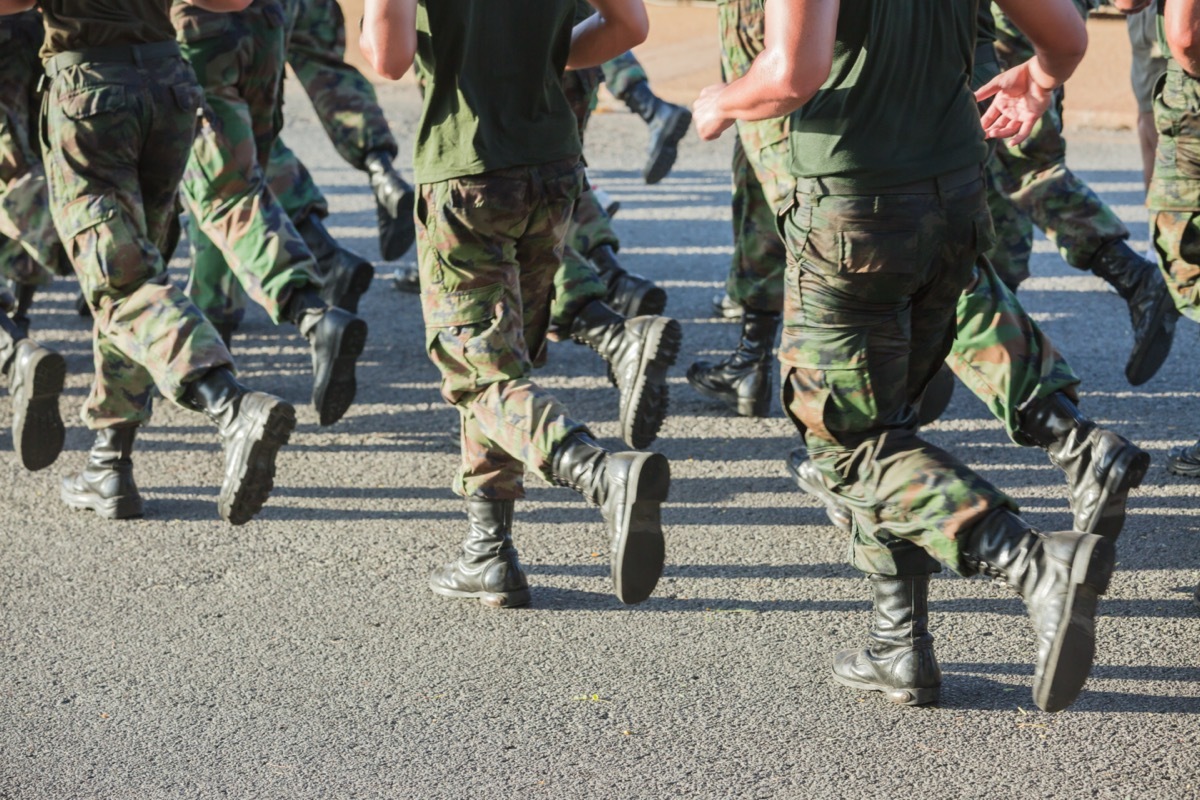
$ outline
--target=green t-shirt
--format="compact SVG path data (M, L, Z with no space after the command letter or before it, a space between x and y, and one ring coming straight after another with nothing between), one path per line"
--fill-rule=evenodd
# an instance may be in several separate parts
M575 118L563 92L562 82L576 10L576 0L420 0L417 19L418 37L416 67L425 87L424 104L416 138L414 172L417 183L432 183L509 167L538 165L581 155L581 148Z
M971 71L976 44L977 0L841 0L831 74L825 84L811 100L793 114L791 144L793 174L799 177L836 177L868 190L906 184L983 162L987 154L978 112L970 87Z
M92 48L152 43L173 40L175 33L168 12L172 0L39 0L47 35L40 54L45 60L61 52L83 50Z

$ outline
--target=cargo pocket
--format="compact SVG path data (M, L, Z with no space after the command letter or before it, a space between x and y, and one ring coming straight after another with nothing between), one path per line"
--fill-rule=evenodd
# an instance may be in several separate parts
M223 35L232 28L233 20L230 14L207 11L181 3L173 3L171 9L171 21L176 30L177 40L187 43L200 41Z
M127 92L124 86L116 84L90 86L61 98L59 104L64 114L71 119L78 121L91 118L103 114L124 110L127 106Z
M504 332L511 324L503 302L504 287L498 284L460 291L442 292L423 292L421 298L426 330L427 353L442 373L442 395L449 403L457 403L465 393L474 393L499 380L520 377L526 371L528 357L517 350Z

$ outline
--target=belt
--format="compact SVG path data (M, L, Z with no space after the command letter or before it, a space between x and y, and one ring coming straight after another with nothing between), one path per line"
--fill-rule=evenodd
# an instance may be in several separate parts
M796 191L801 194L874 196L884 195L939 194L968 185L982 179L982 164L974 164L930 178L903 184L879 188L867 188L857 181L834 177L824 178L802 178L798 180Z
M172 40L159 42L119 46L88 48L80 50L62 52L46 60L44 65L47 76L52 79L59 73L69 67L87 63L111 63L134 64L141 67L146 63L180 56L180 49L178 43Z

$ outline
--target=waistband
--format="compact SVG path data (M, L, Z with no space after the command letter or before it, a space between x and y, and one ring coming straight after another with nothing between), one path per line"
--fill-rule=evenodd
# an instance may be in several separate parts
M180 56L180 49L178 43L172 40L160 42L119 46L90 48L59 53L45 61L45 72L50 79L69 67L89 63L113 63L132 64L142 67L147 63Z
M983 164L972 164L931 178L903 184L879 188L868 188L856 181L834 177L824 178L799 178L796 191L801 194L876 196L882 195L939 194L965 186L983 178Z
M974 62L976 65L990 63L995 63L998 61L993 42L988 42L977 45L974 55Z

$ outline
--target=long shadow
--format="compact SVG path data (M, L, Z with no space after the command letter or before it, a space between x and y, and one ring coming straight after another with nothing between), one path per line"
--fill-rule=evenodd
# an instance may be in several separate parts
M1015 686L988 679L980 675L961 672L952 664L942 663L943 681L938 708L987 711L1022 710L1036 711L1028 686ZM1070 709L1070 713L1121 713L1200 714L1200 697L1188 697L1103 691L1091 691L1086 688ZM979 671L1003 674L1027 674L1032 678L1032 667L1027 665L987 664ZM1026 724L1031 727L1040 726L1039 717L1034 714ZM1007 672L1009 667L1018 667L1025 671L1013 673ZM1100 666L1093 669L1093 677L1099 677ZM1146 679L1139 675L1133 679Z

